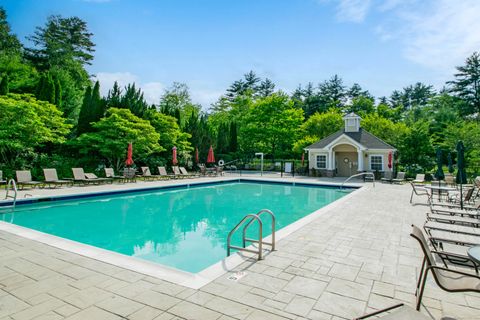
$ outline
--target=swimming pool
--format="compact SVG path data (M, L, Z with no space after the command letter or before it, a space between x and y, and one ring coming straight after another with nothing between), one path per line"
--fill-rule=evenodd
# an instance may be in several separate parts
M18 206L15 213L3 214L0 219L14 224L97 247L193 273L201 271L226 257L226 239L229 231L248 213L255 213L266 207L275 213L277 231L349 193L336 188L304 185L262 183L250 181L203 185L146 191L63 201L52 201ZM270 223L264 223L264 237L270 234ZM253 237L257 227L252 227L250 231ZM239 242L239 237L233 241Z

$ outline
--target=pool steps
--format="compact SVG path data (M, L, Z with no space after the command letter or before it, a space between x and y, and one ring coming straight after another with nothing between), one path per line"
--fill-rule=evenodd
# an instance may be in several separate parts
M254 214L247 214L229 233L227 239L227 256L230 256L232 248L240 251L244 251L257 254L258 256L258 260L262 260L263 256L263 245L267 245L271 246L271 251L275 251L275 225L276 221L275 216L273 212L267 209L261 209L258 213ZM272 242L267 242L263 241L263 223L261 217L265 212L271 216L271 225L272 232L271 236ZM242 247L236 246L231 244L231 239L233 235L242 225L244 225L242 233ZM259 226L259 230L258 239L247 238L246 233L248 229L256 220ZM251 249L246 247L247 242L258 243L258 249Z

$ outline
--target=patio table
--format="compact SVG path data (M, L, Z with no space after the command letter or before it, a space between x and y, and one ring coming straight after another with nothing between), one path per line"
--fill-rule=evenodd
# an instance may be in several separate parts
M469 248L467 252L468 256L477 263L480 264L480 246L475 246L470 248Z
M433 196L433 192L436 191L438 192L438 201L439 199L440 201L442 192L454 191L457 190L457 189L453 187L441 186L430 186L426 185L428 186L423 186L425 187L423 188L430 189L432 193L432 198Z

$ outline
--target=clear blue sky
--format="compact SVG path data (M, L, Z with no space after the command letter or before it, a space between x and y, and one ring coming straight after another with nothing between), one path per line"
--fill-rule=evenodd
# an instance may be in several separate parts
M394 90L419 81L441 88L444 82L451 79L455 66L463 63L464 59L474 51L480 50L480 1L472 0L457 1L452 0L234 0L26 0L2 0L1 4L6 10L13 30L25 44L25 37L33 33L35 27L44 24L48 15L77 16L86 21L96 44L95 59L89 71L100 78L103 92L107 91L115 79L124 84L132 80L143 88L148 99L156 103L163 90L175 81L187 83L191 89L193 100L206 106L218 98L232 82L253 69L259 76L271 78L280 89L290 92L299 85L310 81L316 84L338 73L348 86L356 82L377 96L388 95Z

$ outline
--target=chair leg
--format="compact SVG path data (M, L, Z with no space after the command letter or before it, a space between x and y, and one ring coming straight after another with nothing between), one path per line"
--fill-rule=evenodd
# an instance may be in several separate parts
M417 296L419 289L425 267L426 263L426 259L425 256L422 262L422 265L419 276L417 283L416 289L415 296Z
M412 189L410 200L410 205L412 202L414 192Z
M426 281L428 274L428 268L426 268L424 274L423 279L422 281L419 295L417 297L417 303L416 310L419 311L420 311L421 303L425 287L426 283Z

